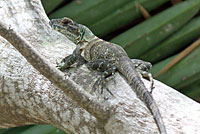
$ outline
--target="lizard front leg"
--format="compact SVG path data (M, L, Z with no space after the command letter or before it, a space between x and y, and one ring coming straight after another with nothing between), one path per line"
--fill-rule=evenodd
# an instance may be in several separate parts
M68 56L63 59L62 60L61 62L57 64L58 69L61 69L59 70L64 71L72 65L77 61L78 61L78 65L85 64L86 62L86 61L81 55L81 53L82 49L81 51L80 46L77 46L76 48L71 55Z
M106 88L107 91L112 95L113 95L111 91L107 88L106 83L105 79L109 77L109 76L113 77L115 72L116 72L116 66L113 64L112 63L110 60L100 59L96 59L96 60L88 62L86 65L88 69L97 71L99 72L101 76L99 81L101 82L102 88L101 93L103 93L103 88Z

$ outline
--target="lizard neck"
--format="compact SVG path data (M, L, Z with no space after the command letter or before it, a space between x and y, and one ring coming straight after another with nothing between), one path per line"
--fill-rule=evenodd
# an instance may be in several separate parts
M81 25L82 28L84 32L82 36L82 40L88 42L92 41L95 37L97 38L92 32L90 29L83 25Z
M94 35L89 35L91 36L86 36L88 37L84 38L84 42L81 44L81 48L83 51L82 52L82 56L86 59L84 60L90 61L92 59L91 54L90 52L92 47L96 45L93 45L100 40L99 38Z

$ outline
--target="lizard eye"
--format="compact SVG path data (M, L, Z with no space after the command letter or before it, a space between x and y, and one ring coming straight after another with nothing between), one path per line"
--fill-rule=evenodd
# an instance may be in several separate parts
M73 22L73 21L67 18L63 18L62 21L62 23L66 25L71 24L72 26Z

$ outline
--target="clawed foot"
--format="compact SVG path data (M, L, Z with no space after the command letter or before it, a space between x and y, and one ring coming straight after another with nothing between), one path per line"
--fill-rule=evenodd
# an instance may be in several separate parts
M110 77L111 75L111 79L113 77L116 70L116 66L113 64L111 60L100 59L96 59L96 60L88 62L86 65L88 69L97 71L100 74L100 78L95 83L96 86L96 84L101 85L101 93L103 93L103 89L105 88L111 95L113 95L109 89L107 88L106 79Z
M104 89L106 89L108 93L109 92L113 96L113 93L108 89L108 87L107 87L107 81L109 81L108 78L105 78L104 76L102 76L102 74L101 74L101 77L98 78L98 80L94 83L93 88L92 90L96 91L96 85L98 86L98 88L100 88L101 89L101 92L100 93L103 94ZM113 77L111 76L111 77ZM113 78L112 78L113 79ZM115 82L115 81L114 82Z
M152 74L148 72L151 68L152 66L150 62L148 62L141 60L136 59L132 59L132 64L133 62L134 66L142 79L143 77L147 78L150 82L150 85L149 90L150 88L150 93L152 93L154 88L154 83Z

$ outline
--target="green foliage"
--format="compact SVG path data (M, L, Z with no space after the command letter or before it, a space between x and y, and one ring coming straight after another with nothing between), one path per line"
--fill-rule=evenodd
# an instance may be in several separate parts
M21 132L26 131L24 130L28 129L32 127L31 125L29 126L25 126L13 128L6 129L2 129L0 132L0 134L21 134ZM1 131L2 131L2 132L1 133Z
M63 2L65 0L43 0L41 1L47 14L54 10L57 6Z
M115 0L113 3L113 0L83 0L79 2L81 3L77 3L77 1L73 1L69 4L51 14L50 17L51 18L58 17L62 17L67 16L75 20L79 23L87 25L91 24L98 21L102 18L107 14L118 8L131 0ZM108 6L108 5L112 5L113 6Z
M57 128L53 126L49 125L32 125L28 126L25 126L13 128L7 129L2 129L0 130L0 134L67 134L64 131Z
M171 68L165 73L157 78L157 79L161 81L178 89L183 87L189 85L195 81L199 80L200 78L200 58L199 53L200 55L200 47L199 47L196 49L191 53L179 62L174 66ZM158 66L160 64L159 62Z
M132 21L141 17L142 17L142 15L139 11L137 5L136 7L136 2L138 2L142 5L149 11L150 11L156 8L164 3L168 1L168 0L134 0L130 2L125 3L127 4L122 5L118 8L108 14L105 14L103 18L88 26L97 36L102 36L114 31L128 24Z
M174 54L178 51L182 49L188 45L188 43L192 43L191 42L199 37L200 37L200 17L195 17L194 19L190 20L190 22L185 25L184 26L184 27L179 30L171 36L162 42L156 45L158 45L158 46L154 48L153 48L141 56L140 55L139 59L143 59L154 63L159 61L169 56L170 55Z
M193 1L186 1L176 5L166 10L136 26L123 33L111 40L111 42L113 42L121 45L125 49L128 54L130 58L137 58L147 52L154 47L156 47L155 45L162 41L163 40L167 37L171 35L190 20L198 11L200 6L200 1L196 0L191 0Z

